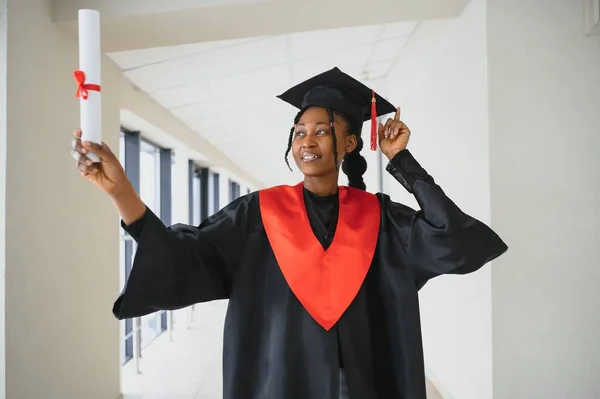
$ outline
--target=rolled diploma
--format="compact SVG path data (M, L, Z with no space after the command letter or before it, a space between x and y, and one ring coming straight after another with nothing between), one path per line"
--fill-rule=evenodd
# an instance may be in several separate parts
M79 69L85 73L85 83L101 85L101 61L100 38L100 16L98 11L93 10L81 9L78 14L79 28ZM101 92L89 90L89 94L87 99L80 98L80 122L82 133L82 140L100 144L102 143L102 131ZM99 162L98 155L89 152L87 155L93 162Z

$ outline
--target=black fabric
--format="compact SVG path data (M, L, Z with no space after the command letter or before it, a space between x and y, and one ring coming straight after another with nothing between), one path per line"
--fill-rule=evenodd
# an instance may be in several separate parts
M323 197L317 196L304 188L304 196L305 204L308 216L313 232L325 250L331 245L335 233L337 222L339 203L339 196L336 194Z
M412 155L408 149L405 149L397 153L388 164L386 169L398 182L402 184L405 189L411 193L413 192L413 187L417 180L421 180L430 184L435 184L434 178L426 172Z
M310 106L319 106L338 111L350 116L360 122L371 120L371 112L372 90L354 78L346 74L337 67L317 75L289 89L277 97L299 109L305 109ZM395 112L397 108L375 92L377 116Z
M314 234L317 238L325 250L331 245L335 232L337 223L339 204L339 197L337 194L321 197L304 189L304 197L307 214ZM338 360L339 367L343 369L344 365L338 328L334 325L336 332Z
M430 178L422 179L423 169L406 167L401 171L405 181L412 181L411 188L421 208L420 212L392 201L387 195L377 194L381 207L381 222L376 251L369 271L356 297L334 328L327 332L311 318L290 290L275 259L262 224L257 192L236 200L197 227L178 225L167 228L149 209L144 217L141 231L131 231L137 224L125 227L139 243L132 271L124 290L115 303L112 313L120 319L141 316L163 309L175 309L216 299L229 298L224 330L223 365L223 399L339 399L339 369L338 346L342 352L350 399L426 399L418 291L428 280L443 274L461 274L475 271L507 250L507 246L489 227L460 210ZM411 157L406 151L401 157Z
M141 236L145 221L148 216L149 209L146 209L146 211L142 217L129 225L126 225L122 219L121 222L121 226L134 240L139 241Z

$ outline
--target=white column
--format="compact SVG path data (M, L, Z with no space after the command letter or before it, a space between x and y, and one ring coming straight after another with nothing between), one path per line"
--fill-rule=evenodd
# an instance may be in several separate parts
M6 286L6 397L11 398L67 398L112 399L120 395L119 326L110 309L119 291L119 230L118 217L109 199L79 175L70 153L72 135L79 123L79 109L72 72L78 65L78 43L60 32L51 21L52 3L45 0L10 1L10 20L6 36L10 44L7 49L7 72L6 103L7 128L6 155L6 183L6 218L0 217L6 224ZM118 152L121 73L108 63L103 64L103 139Z
M7 0L0 0L0 399L5 399L5 290L5 222L6 218L5 207L6 167L6 77L7 56L6 52L7 40Z
M492 270L494 398L594 399L600 391L600 347L597 333L600 329L600 269L597 256L600 239L600 180L597 175L600 168L600 36L586 36L582 2L569 0L542 0L518 1L490 0L488 4L488 22L491 186L492 192L492 222L509 246L508 252L496 262Z

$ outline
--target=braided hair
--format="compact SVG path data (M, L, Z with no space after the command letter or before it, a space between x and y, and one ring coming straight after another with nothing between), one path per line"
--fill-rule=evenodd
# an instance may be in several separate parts
M350 152L345 155L342 165L342 170L348 177L348 186L365 191L366 187L363 176L367 169L367 160L359 153L363 149L364 143L362 137L361 137L362 123L346 115L340 115L347 121L347 134L355 136L357 140L357 144L353 151Z
M302 115L304 111L305 110L300 110L294 119L294 124L291 129L289 135L288 140L288 144L287 149L285 153L285 161L291 172L293 170L292 169L289 163L288 158L289 153L290 153L293 140L294 133L296 125L299 123L299 120Z
M338 162L337 139L334 126L334 114L344 119L347 125L347 134L356 136L357 140L357 147L351 152L346 154L343 160L342 166L342 170L348 177L348 186L362 190L366 190L366 185L364 182L363 176L367 169L367 164L366 160L360 153L364 145L361 135L362 125L360 122L349 116L338 112L331 109L327 109L329 115L333 149L334 161L336 170L338 170ZM292 170L288 160L288 156L291 150L295 128L305 110L301 110L294 118L294 124L289 133L287 149L285 153L285 161L290 171Z

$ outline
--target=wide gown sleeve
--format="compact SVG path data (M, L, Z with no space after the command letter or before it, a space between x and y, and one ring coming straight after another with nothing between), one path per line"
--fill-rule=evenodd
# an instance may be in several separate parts
M229 298L233 276L240 265L246 246L248 231L248 210L253 196L249 195L237 199L216 214L208 218L197 228L179 223L168 228L149 208L141 219L127 226L122 222L122 226L138 244L131 272L124 288L113 307L113 314L120 319L142 316L160 310L172 310L188 306L195 303Z
M435 181L419 164L408 150L403 150L388 163L386 170L411 193L414 195L420 207L419 212L390 200L386 206L387 217L405 248L416 279L416 284L420 288L430 279L443 274L467 274L475 271L507 251L508 247L492 229L480 221L462 211L453 201L449 199Z

